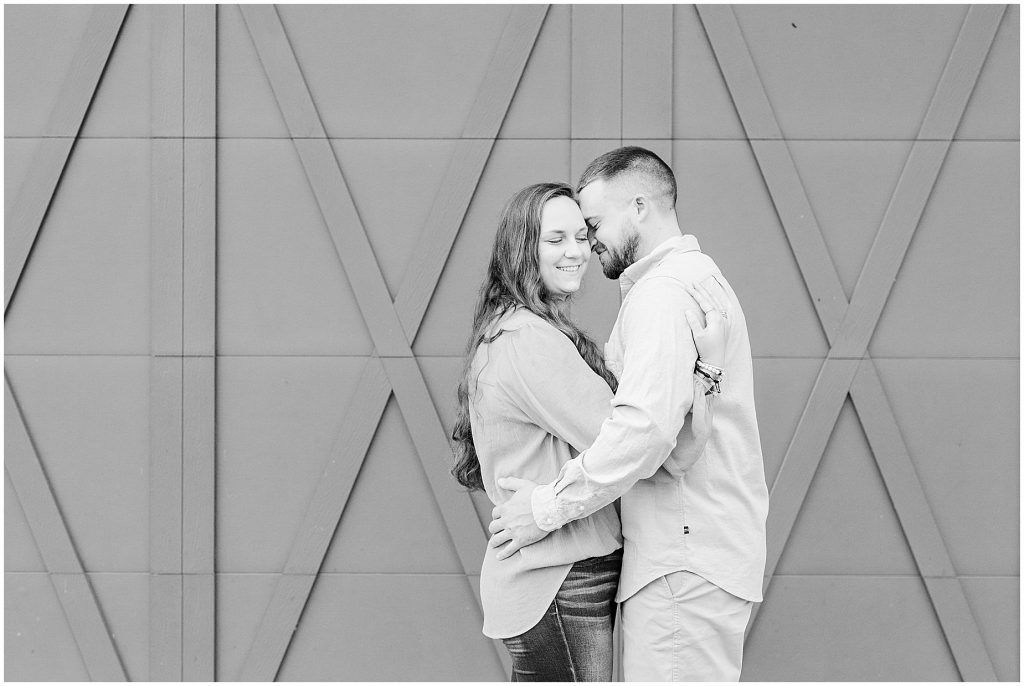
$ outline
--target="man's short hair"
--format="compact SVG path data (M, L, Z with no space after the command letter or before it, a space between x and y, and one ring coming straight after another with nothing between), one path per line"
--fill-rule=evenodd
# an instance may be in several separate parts
M677 189L674 175L670 167L654 152L638 146L626 146L605 153L592 161L583 172L576 188L577 197L584 187L598 179L609 181L628 174L636 177L637 184L652 197L664 197L666 203L671 198L670 207L674 208L677 198Z

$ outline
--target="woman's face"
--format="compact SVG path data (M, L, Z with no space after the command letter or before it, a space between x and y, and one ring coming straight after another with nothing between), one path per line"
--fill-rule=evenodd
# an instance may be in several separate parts
M577 291L580 287L591 253L587 235L587 228L580 210L575 201L568 197L558 196L547 201L542 208L538 253L540 274L544 286L549 293L555 296L566 296Z

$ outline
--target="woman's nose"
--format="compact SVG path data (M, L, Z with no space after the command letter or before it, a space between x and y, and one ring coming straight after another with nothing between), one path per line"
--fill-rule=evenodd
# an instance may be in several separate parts
M574 239L570 239L567 245L565 250L565 254L567 257L574 258L582 255L582 250L581 246L578 241Z

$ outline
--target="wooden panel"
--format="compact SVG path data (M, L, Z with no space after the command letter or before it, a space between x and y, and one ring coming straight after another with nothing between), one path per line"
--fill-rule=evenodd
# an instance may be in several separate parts
M567 139L570 131L571 61L571 6L562 4L549 5L542 26L500 132L500 138L521 138Z
M324 574L319 580L278 677L282 681L338 679L341 674L345 680L397 681L426 679L491 681L507 679L487 639L480 632L473 596L461 576L435 575L344 575ZM382 655L394 654L395 646L402 646L400 659L381 659Z
M183 291L179 297L183 300L183 352L193 355L213 355L215 350L216 316L216 141L212 139L184 140L184 144Z
M183 112L183 129L185 137L212 137L216 135L216 67L217 9L215 5L184 6L184 49L183 78L186 87Z
M215 579L213 574L190 574L182 576L183 589L182 624L182 681L193 681L208 682L213 680L215 660Z
M381 358L421 464L465 573L469 574L478 572L483 562L484 552L483 533L471 513L475 512L463 488L452 479L444 463L436 457L447 454L451 448L429 396L424 380L415 359L407 358Z
M775 572L776 576L797 575L852 575L869 576L916 575L918 570L896 513L852 404L848 399L841 411ZM758 414L763 426L769 419Z
M977 577L962 577L960 581L977 621L988 652L992 658L998 679L1002 681L1017 681L1020 677L1020 622L1019 618L1020 596L1019 576L985 578Z
M501 207L516 190L532 183L547 179L556 180L568 178L568 143L561 141L502 141L496 143L443 272L415 343L414 350L417 355L462 355L468 337L477 290L482 281L491 249Z
M4 681L35 681L44 678L67 681L86 681L90 678L49 578L45 573L9 573L4 574Z
M150 237L150 349L152 353L166 355L182 354L183 299L183 188L182 184L184 160L181 139L153 139L151 157L152 176L150 194L151 212Z
M71 63L42 133L44 137L76 137L127 12L127 5L96 6L91 14L79 47ZM72 149L73 143L54 143L43 146L42 153L35 160L9 210L5 207L5 314L9 305Z
M449 167L474 150L482 150L485 162L490 147L488 141L422 140L333 140L332 145L392 298L403 291L403 297L396 306L407 330L411 321L405 311L411 311L404 303L429 298L430 293L413 295L401 288L412 268L426 257L420 254L420 243L434 236L425 225L432 219L437 233L434 242L443 243L448 221L454 223L457 230L462 218L449 208L445 214L453 216L431 217L431 210L443 200L462 201L461 195L470 195L477 179L452 179Z
M322 572L457 574L461 571L461 566L428 483L396 401L392 399L384 413L369 451L361 464L355 460L359 473L321 567ZM477 545L482 552L486 541L477 533L482 527L474 530ZM435 456L440 464L448 466L448 455ZM409 526L410 521L416 521L414 528Z
M915 577L807 576L782 576L772 585L758 621L747 641L744 658L743 679L753 681L957 681L959 675L920 579Z
M1016 546L1006 544L1017 539L1019 532L1019 482L1006 476L1016 474L1019 467L1019 360L920 360L875 360L880 379L932 510L957 572L966 575L1019 575L1019 554ZM987 389L983 401L962 390L976 383Z
M807 5L801 6L737 5L735 13L781 127L787 138L845 139L913 139L930 100L966 12L965 6L861 5Z
M93 8L86 5L36 5L22 4L6 8L4 14L5 62L5 137L37 137L43 135L47 119L59 97L60 91L81 42Z
M247 572L239 574L227 573L218 573L215 580L216 588L216 634L217 638L216 673L221 681L237 679L241 671L244 659L248 653L260 624L260 620L277 585L279 574L267 574Z
M181 395L182 400L181 433L182 454L181 481L182 496L181 511L181 571L186 574L212 574L214 570L215 461L215 360L209 357L188 357L183 359Z
M149 623L149 681L181 681L182 615L182 594L183 420L183 357L154 357L150 358L150 430L149 563L150 576Z
M149 608L149 670L148 681L182 681L183 615L183 576L179 573L154 573L150 575L149 588L150 597Z
M860 355L866 348L929 197L949 147L948 139L952 138L984 62L1003 11L999 6L982 6L969 9L932 99L879 230L879 234L862 271L839 332L839 342L833 344L835 354Z
M283 574L278 577L274 590L274 594L261 619L258 632L252 642L237 680L242 681L275 681L283 657L288 649L313 585L318 578L316 574L306 574Z
M769 485L770 507L767 524L767 543L768 551L764 577L769 581L774 573L828 441L858 366L858 360L826 359L823 363L811 394L786 453L777 479Z
M457 137L466 119L510 9L506 6L425 6L394 8L327 5L298 7L282 6L279 11L330 136L372 138L416 138ZM238 99L222 98L221 134L227 136L281 136L285 132L275 124L274 101L266 98L261 74L252 72L252 63L245 63L252 50L242 42L232 8L222 8L231 62L221 67L222 78ZM242 84L230 83L224 66L243 78ZM337 69L338 64L360 65L351 69ZM473 31L454 30L463 26L473 26Z
M823 357L827 350L827 342L815 315L814 300L808 293L782 225L778 218L749 145L744 142L716 141L677 141L675 145L674 166L679 192L679 216L683 231L696 235L703 251L712 257L729 280L742 302L750 333L752 351L755 356ZM780 327L774 317L784 303L787 325Z
M613 5L577 5L572 7L572 70L571 135L573 139L594 138L622 138L622 132L622 11L622 7Z
M1019 139L1020 119L1019 90L1007 85L1020 82L1020 5L1010 4L1006 8L999 28L977 84L973 92L956 135L957 139L994 139L1014 141Z
M219 357L218 361L217 492L217 570L223 572L279 572L285 567L288 555L331 453L331 449L341 427L344 408L350 404L366 359L309 357L301 358Z
M408 340L413 341L450 252L493 146L493 141L498 133L544 19L546 5L512 9L485 77L462 132L465 138L481 138L478 142L457 147L419 239L415 253L420 257L406 271L395 305Z
M675 139L745 139L744 130L709 43L696 5L676 5L673 9L674 28L673 61L673 129Z
M218 95L218 135L222 138L253 137L288 137L288 131L248 32L238 5L220 5L218 9L217 49Z
M954 577L935 577L922 573L935 612L939 618L950 649L956 661L961 677L964 681L996 681L995 672L959 580Z
M45 564L40 556L24 513L19 503L8 473L4 471L4 570L8 572L45 572Z
M847 298L851 295L883 218L890 198L911 148L911 143L904 141L788 141L787 144L828 251Z
M218 351L222 354L330 354L369 355L373 348L364 326L350 324L360 320L359 311L293 147L290 141L220 141L219 145L218 184Z
M1016 313L1019 309L1019 290L1006 285L1019 281L1019 143L953 143L918 228L869 348L876 357L1017 357L1019 352L1019 330ZM967 236L963 227L972 227Z
M84 569L90 572L140 572L148 570L148 378L148 359L143 357L87 356L7 356L5 370L19 402L47 478Z
M150 136L155 137L180 137L184 134L181 102L184 98L184 76L182 67L184 59L184 12L182 6L166 5L157 5L150 8L150 61L152 72L151 87Z
M149 584L149 574L134 573L104 573L86 574L96 596L125 670L127 679L131 681L142 681L148 678L149 617L144 608L148 606Z
M67 529L33 443L9 382L5 374L5 426L13 435L9 439L12 450L5 453L5 468L12 482L46 566L50 581L56 593L90 678L94 680L125 681L125 674L108 630Z
M964 20L918 134L917 139L949 140L953 137L978 79L1006 6L994 5L970 8Z
M182 485L183 359L178 357L153 357L151 363L149 412L150 450L149 541L150 571L157 574L180 574L182 549Z
M622 65L622 137L637 139L671 139L673 119L673 5L624 5L622 9Z
M216 262L216 102L216 46L217 6L184 6L183 107L183 135L193 138L183 140L183 292L182 351L186 354L205 356L183 359L182 412L182 609L182 632L181 679L187 681L213 681L215 674L215 592L214 575L215 537L215 442Z
M53 573L82 573L82 567L59 510L27 428L21 411L14 398L9 381L5 374L5 430L9 432L5 448L5 469L12 483L48 572Z
M79 138L143 138L151 134L152 84L152 26L157 7L136 4L131 6L125 18L117 41L104 69L102 80L89 106L88 115L81 128Z
M61 182L60 189L48 211L45 224L33 248L31 262L24 274L5 318L7 353L52 354L144 354L149 352L149 238L147 228L149 217L150 150L148 141L126 140L78 141Z
M773 484L804 408L821 366L821 361L817 359L753 358L755 403L767 485ZM746 309L744 313L750 319Z

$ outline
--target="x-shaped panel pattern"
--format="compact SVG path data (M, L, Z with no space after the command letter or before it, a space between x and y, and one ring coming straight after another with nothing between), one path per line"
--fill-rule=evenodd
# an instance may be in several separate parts
M275 8L268 5L242 6L242 13L309 182L375 346L375 355L368 360L296 539L242 669L240 680L272 680L278 671L390 394L394 393L469 584L479 604L479 588L470 578L479 574L486 536L469 496L449 476L442 456L450 453L450 445L410 346L417 332L546 15L547 6L517 6L512 9L464 129L460 146L450 163L415 250L418 260L408 271L393 303L309 90ZM507 670L508 658L495 642L496 653Z
M98 603L66 525L10 383L5 372L5 426L8 432L5 468L27 521L90 678L102 681L126 681L126 674ZM18 192L5 214L5 318L82 126L122 27L128 10L128 5L106 5L97 7L92 11L79 46L44 129L44 135Z
M969 681L995 680L994 670L877 373L867 347L922 214L1004 12L1004 6L972 6L966 16L858 280L851 300L847 301L795 167L734 14L730 6L700 6L699 14L830 344L828 352L771 491L765 588L766 592L848 393L852 398L895 509L962 678Z

